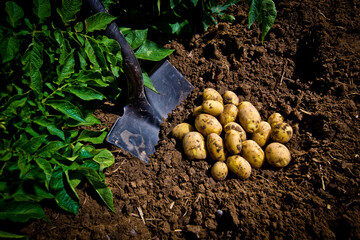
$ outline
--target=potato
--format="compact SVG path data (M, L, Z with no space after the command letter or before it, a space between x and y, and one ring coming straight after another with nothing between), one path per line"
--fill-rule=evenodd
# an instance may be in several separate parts
M235 130L229 130L225 135L225 144L226 148L231 154L235 155L240 153L242 148L242 142L240 132L239 132Z
M195 120L195 128L201 133L205 136L207 136L211 133L215 133L219 135L221 134L222 130L222 126L218 120L213 116L208 114L201 114L197 116Z
M261 121L259 125L259 127L257 131L252 134L251 139L253 140L261 147L265 146L265 145L270 137L271 127L269 123L264 121Z
M273 128L276 124L281 123L285 120L284 119L283 116L279 113L274 113L270 115L267 121L270 125Z
M237 107L233 104L226 104L223 109L223 111L219 116L218 118L220 122L223 126L230 122L235 122L237 117L238 111Z
M268 145L265 150L265 154L267 162L272 166L281 168L286 166L290 163L291 159L291 155L290 152L286 146L280 143L275 142Z
M217 101L213 100L205 100L202 105L202 111L216 117L220 115L224 110L224 108L223 104Z
M247 140L243 142L241 154L240 155L248 161L253 168L258 168L262 167L265 161L264 151L262 149L255 141L251 140Z
M214 179L219 181L224 180L227 176L228 172L228 168L225 162L221 161L217 161L212 167L211 170L211 174Z
M225 91L225 92L222 97L223 97L224 104L234 104L236 106L240 105L239 104L239 99L238 97L234 92L230 91Z
M259 113L255 107L249 102L248 101L244 101L239 104L238 109L239 109L238 116L239 121L240 125L244 128L246 132L252 133L256 131L259 127L259 123L261 122L261 118Z
M243 140L244 142L247 138L245 130L237 123L235 122L231 122L227 124L224 127L224 131L225 133L231 130L235 130L239 132L240 132L242 142Z
M207 136L206 145L207 149L209 154L211 158L217 161L224 161L226 160L226 156L224 146L223 140L220 136L215 133L211 133Z
M191 131L193 132L186 133L183 138L182 142L185 155L191 160L199 160L204 159L208 156L206 151L204 137L198 132Z
M234 155L227 158L226 163L230 172L234 173L237 177L244 179L249 178L251 174L251 166L247 160L246 160L242 157L238 155Z
M285 143L289 142L292 137L293 133L293 129L292 128L289 124L285 123L278 123L272 128L270 137L273 141L285 144Z
M202 110L202 106L198 106L194 108L196 109L193 110L193 116L195 117L202 113L203 111Z
M203 95L203 101L209 100L213 100L217 101L221 103L223 103L223 99L219 92L218 93L215 89L211 88L206 88L205 90L204 88Z
M194 127L191 125L187 123L181 123L179 124L173 128L172 132L172 136L173 136L178 139L182 140L183 136L187 133L193 131L194 131Z

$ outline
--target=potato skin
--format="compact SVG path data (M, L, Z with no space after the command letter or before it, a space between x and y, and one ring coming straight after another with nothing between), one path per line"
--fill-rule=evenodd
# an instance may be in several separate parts
M289 142L293 135L293 131L292 127L288 124L283 122L284 123L279 123L274 126L271 131L271 135L270 136L273 141L285 144L285 143Z
M242 149L242 143L241 136L239 132L235 130L229 130L225 135L225 144L226 148L231 154L235 155L240 153Z
M204 100L202 106L202 111L216 117L220 115L224 110L224 108L223 104L217 101L213 100Z
M251 166L249 162L245 159L242 157L238 155L234 155L227 158L226 163L228 167L228 169L238 177L244 179L249 178L251 174Z
M238 97L234 92L230 91L225 91L225 92L222 97L223 97L224 104L234 104L236 106L240 105L239 104L239 99Z
M228 172L228 168L226 163L222 161L218 161L212 166L211 170L211 174L212 176L215 180L220 181L224 180L227 176Z
M218 120L213 116L208 114L201 114L197 116L195 120L195 128L201 133L205 136L207 136L211 133L215 133L219 135L221 134L222 130L222 126Z
M187 123L181 123L179 124L173 128L172 132L172 136L180 140L182 140L184 135L189 132L194 131L194 127L191 125Z
M209 154L211 158L217 161L223 161L223 163L226 159L226 155L224 147L223 139L218 135L215 133L211 133L207 136L206 145L207 149Z
M219 116L218 118L220 122L223 126L231 122L235 122L237 117L238 112L238 108L233 104L226 104L223 109L223 111Z
M198 106L194 108L196 109L193 110L193 114L191 114L195 117L202 113L203 113L203 111L202 106Z
M253 140L261 147L265 146L270 137L271 129L271 127L269 123L264 121L261 121L259 125L259 127L257 131L252 134L251 139Z
M247 138L245 130L241 127L241 125L235 122L231 122L227 124L224 127L224 131L225 133L231 130L235 130L239 132L240 132L242 142L243 140L244 142Z
M251 140L247 140L243 142L243 145L242 150L240 155L248 161L253 168L258 168L262 167L265 161L265 157L264 152L262 149L255 141Z
M249 102L248 101L244 101L239 104L238 110L239 108L238 117L241 126L245 129L246 132L252 133L256 131L259 127L259 123L261 122L261 118L259 113L255 107Z
M284 122L284 118L281 114L276 112L276 113L271 114L268 119L267 121L270 125L273 128L276 124Z
M208 156L207 155L204 138L199 132L191 131L193 132L186 133L183 138L182 142L185 155L191 160L200 160L204 159Z
M209 100L213 100L217 101L221 103L223 103L223 99L219 92L218 93L215 89L211 88L206 88L205 90L204 88L203 95L203 101Z
M287 166L290 162L291 160L291 156L290 152L286 146L280 143L275 142L268 145L265 150L266 161L272 166L280 168L283 167Z

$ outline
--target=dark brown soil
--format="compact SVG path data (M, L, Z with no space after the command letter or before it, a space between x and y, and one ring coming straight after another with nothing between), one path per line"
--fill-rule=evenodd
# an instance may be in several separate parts
M107 182L113 193L117 214L112 213L98 202L94 194L85 186L79 192L82 207L76 216L61 212L58 208L46 209L52 224L42 221L33 222L21 230L32 239L270 239L360 239L360 121L359 117L360 51L360 3L353 0L303 1L276 1L278 17L263 46L259 39L260 32L257 26L247 29L247 7L241 2L230 9L237 19L233 24L222 23L202 35L195 35L191 41L174 41L167 46L176 50L170 57L171 63L195 86L195 90L181 105L177 107L162 126L156 153L150 157L150 164L146 165L122 150L110 146L116 157L116 163L106 171ZM182 122L191 122L192 109L201 102L201 91L211 86L222 93L226 90L232 90L244 100L249 100L255 105L264 119L274 112L280 112L294 128L294 138L287 144L292 154L292 162L284 169L274 169L268 166L254 171L249 179L241 180L231 177L221 182L214 181L208 172L213 162L209 159L202 161L190 161L182 154L181 147L171 136L172 128ZM110 127L117 117L103 109L97 111L104 125ZM145 222L138 216L141 208Z

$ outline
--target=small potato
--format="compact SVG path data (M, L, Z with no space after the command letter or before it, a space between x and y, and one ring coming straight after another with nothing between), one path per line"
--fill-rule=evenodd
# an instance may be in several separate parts
M191 125L187 123L181 123L179 124L173 128L172 133L172 135L176 138L180 140L182 140L183 136L187 133L193 131L194 131L194 127Z
M223 99L219 92L218 93L215 89L211 88L206 88L205 90L204 88L203 95L203 101L209 100L213 100L217 101L221 103L223 103Z
M239 99L238 97L234 92L230 91L225 91L225 92L222 97L223 97L224 104L234 104L236 106L240 105L239 104Z
M224 108L223 104L217 101L213 100L204 100L202 106L202 111L216 117L220 115L224 110Z
M202 106L198 106L194 108L196 109L193 110L193 116L195 117L202 113L203 113L203 111Z
M279 113L274 113L270 115L267 121L270 125L273 128L276 124L284 122L284 120L283 116Z
M234 155L227 158L226 163L228 167L228 169L238 177L244 179L249 178L251 174L251 166L247 160L242 157L238 155Z
M185 155L191 160L199 160L204 159L208 156L206 151L204 137L198 132L194 132L194 131L185 134L182 141Z
M240 155L248 161L253 168L258 168L262 167L265 161L264 151L262 149L255 141L251 140L247 140L243 142L243 145L242 150Z
M223 126L230 122L235 122L238 112L238 108L233 104L226 104L224 107L223 111L219 116L218 118L220 122Z
M249 102L248 101L244 101L239 104L238 110L239 108L238 117L240 125L244 128L246 132L253 133L259 128L259 123L261 122L261 118L259 113L255 107Z
M239 132L235 130L229 130L225 135L225 145L227 150L233 155L240 154L242 147L242 143L241 136Z
M206 146L209 154L211 158L217 161L225 161L226 159L226 157L223 140L220 136L215 133L210 133L207 137Z
M222 126L218 120L213 116L208 114L201 114L197 116L195 120L195 128L201 133L205 136L207 136L211 133L215 133L219 135L221 134L222 130Z
M212 167L211 170L211 174L214 179L220 181L224 180L227 176L228 172L228 168L225 162L221 161L217 161Z
M290 152L286 146L280 143L275 142L268 145L265 150L265 154L267 162L272 166L281 168L287 166L291 160L291 156Z
M289 142L293 135L293 130L291 126L289 124L285 123L278 123L272 128L271 133L271 138L273 141L285 144L285 143Z
M239 132L240 132L242 142L243 141L245 141L247 139L245 130L241 127L241 125L235 122L231 122L227 124L224 127L224 129L225 133L231 130L235 130Z
M270 137L271 127L269 123L264 121L261 121L259 125L259 127L257 131L253 133L251 139L253 140L261 147L265 146L265 145Z

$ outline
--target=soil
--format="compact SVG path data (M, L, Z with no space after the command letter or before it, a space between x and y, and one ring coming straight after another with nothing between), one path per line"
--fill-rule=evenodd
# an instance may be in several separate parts
M279 16L262 45L258 26L247 27L247 6L242 1L229 9L236 18L234 23L221 23L201 35L196 35L190 40L176 40L166 46L175 50L168 60L196 87L190 96L171 113L161 127L159 144L147 165L120 149L107 145L117 158L115 164L106 170L107 182L113 193L116 215L109 211L85 184L79 191L81 209L76 216L63 212L54 206L45 208L51 222L35 221L22 228L21 232L29 235L30 239L254 239L360 239L360 121L359 117L360 85L360 3L353 0L275 1ZM280 112L294 130L294 138L287 144L293 159L287 167L275 170L267 165L260 169L253 169L250 179L240 180L230 175L225 181L214 181L208 172L214 162L210 159L199 161L190 161L182 153L181 144L171 136L172 128L182 122L193 122L192 109L201 103L201 91L209 86L222 93L226 90L233 90L242 99L253 103L265 120L274 112ZM96 111L104 126L111 127L117 116L105 107ZM139 216L142 211L144 222Z

